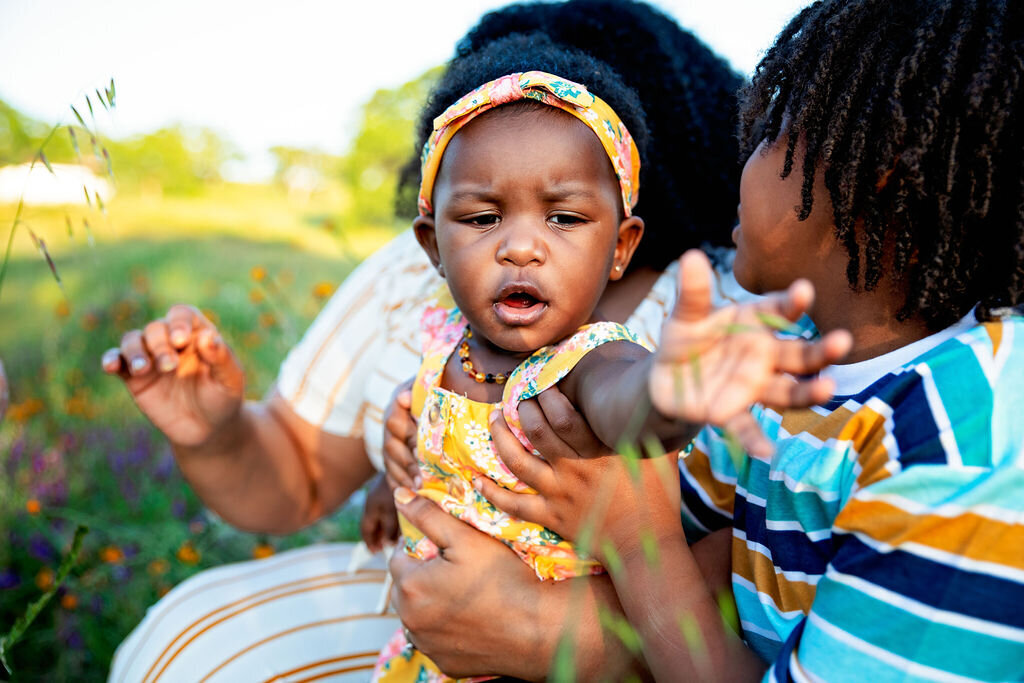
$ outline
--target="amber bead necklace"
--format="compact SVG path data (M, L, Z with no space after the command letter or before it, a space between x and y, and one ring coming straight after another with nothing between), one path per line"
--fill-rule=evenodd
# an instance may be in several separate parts
M461 342L458 349L458 356L461 362L462 369L472 378L479 383L490 383L500 385L506 383L507 377L504 373L497 374L478 372L470 359L469 339L472 339L472 333L469 327L467 326Z

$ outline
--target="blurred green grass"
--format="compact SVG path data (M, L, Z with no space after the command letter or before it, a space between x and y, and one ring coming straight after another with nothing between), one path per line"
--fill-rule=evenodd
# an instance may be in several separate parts
M207 513L180 477L164 441L137 412L120 383L102 373L98 358L126 332L164 313L172 303L189 302L210 313L247 369L247 394L259 398L271 385L280 363L333 290L360 260L391 238L397 228L352 226L345 221L346 195L336 187L302 201L291 200L283 187L216 184L191 197L129 194L111 200L106 217L87 207L35 208L25 213L25 222L48 243L63 282L66 298L25 232L19 233L0 299L0 352L11 382L11 408L0 428L0 594L0 634L48 584L78 522L90 525L80 562L64 588L13 650L14 680L104 680L114 648L164 591L200 569L313 542L356 538L359 508L352 506L292 537L270 538L237 532ZM0 205L0 226L9 227L15 207ZM81 219L89 219L94 245L90 246ZM68 237L65 217L70 218L74 234Z

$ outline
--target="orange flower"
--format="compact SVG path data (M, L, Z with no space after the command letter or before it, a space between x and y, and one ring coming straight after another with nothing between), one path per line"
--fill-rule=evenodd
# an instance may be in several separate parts
M249 298L252 303L257 304L262 303L265 298L264 294L261 290L253 288L249 292Z
M191 542L187 541L181 545L177 551L176 556L179 561L188 565L196 565L200 560L200 554L191 543Z
M219 317L216 312L211 309L202 309L201 311L202 315L214 325L219 325L220 321Z
M268 312L264 312L259 315L259 323L261 327L266 328L270 328L276 324L276 319L273 313Z
M98 326L100 321L98 315L92 312L85 313L81 320L81 326L84 331L94 331Z
M70 306L66 300L62 300L56 305L55 312L58 318L66 318L70 313Z
M100 550L99 555L102 561L109 564L116 564L122 562L124 558L123 550L116 546L106 546Z
M37 499L33 498L27 501L25 505L26 511L31 515L38 515L41 510L41 504Z
M257 265L253 267L250 271L250 276L253 281L258 282L262 282L266 278L267 274L266 269L262 266Z
M249 331L244 335L243 339L243 343L246 347L251 348L257 347L261 344L262 340L258 332L253 331Z
M158 596L162 598L164 596L170 591L170 586L163 583L158 589Z
M263 559L274 555L275 551L273 547L266 543L260 543L255 546L251 555L256 559Z
M328 298L333 293L335 288L333 284L325 281L321 281L314 285L312 293L315 298L322 299Z
M9 409L8 414L9 418L14 422L24 422L33 416L43 411L45 405L40 399L32 397L20 403L12 404Z
M74 594L70 593L65 593L61 598L60 603L63 608L70 611L75 609L78 605L78 598Z
M144 295L149 289L149 281L145 273L140 271L137 271L132 274L132 288L137 292Z
M53 584L55 576L52 570L44 567L38 571L35 577L35 583L39 589L44 591L50 588Z
M165 574L169 569L169 563L163 559L157 559L150 562L147 569L150 574L154 576L159 576Z

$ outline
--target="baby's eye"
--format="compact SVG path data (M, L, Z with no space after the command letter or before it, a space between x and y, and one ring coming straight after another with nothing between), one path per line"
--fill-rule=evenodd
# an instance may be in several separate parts
M549 217L549 221L563 227L571 227L586 222L584 218L572 214L558 213Z
M482 214L464 218L463 222L480 227L489 227L495 225L500 221L500 217L496 214Z

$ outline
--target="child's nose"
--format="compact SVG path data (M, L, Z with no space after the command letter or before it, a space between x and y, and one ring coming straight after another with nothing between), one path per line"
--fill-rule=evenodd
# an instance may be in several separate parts
M500 262L522 267L532 264L542 264L546 258L546 249L540 231L521 225L506 225L503 236L495 258Z

